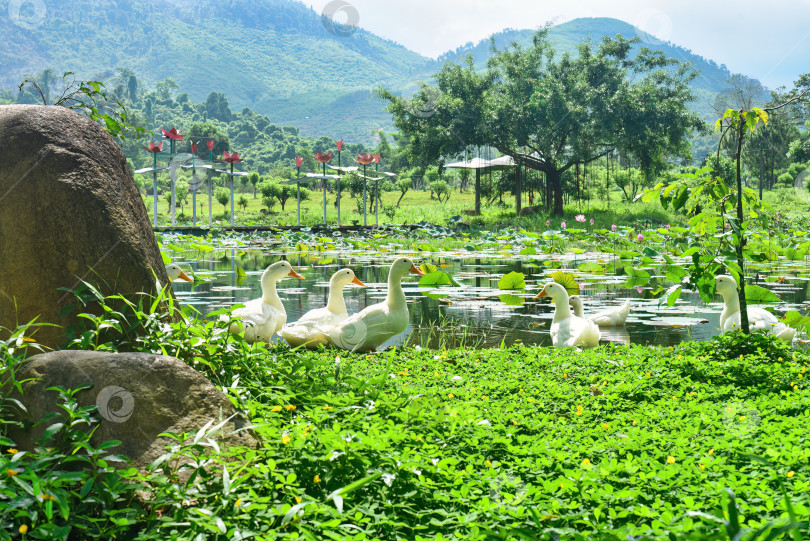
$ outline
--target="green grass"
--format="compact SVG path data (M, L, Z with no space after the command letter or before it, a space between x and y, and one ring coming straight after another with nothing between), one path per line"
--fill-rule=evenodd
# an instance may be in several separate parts
M178 445L152 474L125 473L125 482L106 481L118 496L95 524L107 537L143 539L233 539L243 535L261 539L552 539L552 532L565 539L726 539L726 535L785 525L792 512L806 537L810 515L806 436L810 395L806 384L808 355L765 337L732 335L677 347L602 347L584 352L520 346L507 349L435 351L403 347L373 356L330 350L300 352L281 346L247 345L238 338L215 331L222 323L175 323L140 337L138 349L177 355L207 376L249 415L263 444L256 450L218 450L202 444L204 436ZM36 453L1 455L0 471L15 468L14 483L0 485L2 533L28 525L30 538L40 530L87 522L85 498L98 496L78 483L93 478L92 468L81 476L58 475L62 458L88 453L44 446ZM153 322L155 317L136 309L109 315L119 328L101 325L76 336L71 348L113 350L130 343L137 322ZM53 494L69 516L47 517L48 501L35 497L41 493ZM733 490L739 525L728 514L727 489ZM16 362L8 347L20 342L11 339L3 350L5 371ZM17 484L38 480L33 497ZM700 512L729 522L728 527L689 512ZM194 458L190 466L176 466L179 455ZM183 469L196 472L189 482L181 481Z

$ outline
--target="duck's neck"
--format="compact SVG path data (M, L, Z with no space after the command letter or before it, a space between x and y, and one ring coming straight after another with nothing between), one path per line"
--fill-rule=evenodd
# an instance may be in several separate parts
M584 316L584 312L583 307L581 303L577 303L575 304L574 305L574 315L578 317L582 317Z
M734 291L728 292L724 292L722 295L724 299L724 308L723 312L726 316L730 316L730 315L740 311L739 296L736 288Z
M337 314L345 314L347 311L343 294L343 286L336 284L330 284L328 301L326 307L328 311Z
M276 284L276 280L269 278L262 279L262 294L263 302L275 307L283 307L283 306L277 293Z
M552 322L557 322L571 317L570 307L568 303L568 299L561 299L559 300L555 299L555 303L556 307Z
M395 309L406 306L406 298L401 285L401 280L404 275L395 275L391 273L388 280L388 290L386 302L390 307Z

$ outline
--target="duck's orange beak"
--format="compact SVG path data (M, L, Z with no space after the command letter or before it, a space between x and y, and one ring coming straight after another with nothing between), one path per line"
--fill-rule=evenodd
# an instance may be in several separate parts
M352 283L358 285L362 287L367 287L365 284L356 277L352 280L351 284Z
M410 268L409 272L420 276L424 276L426 274L423 272L418 268L414 265L412 265L411 270Z
M535 299L544 297L548 296L548 295L544 289L534 297Z
M291 277L297 278L302 280L305 278L293 269L292 268L288 275L290 277Z
M189 282L193 282L194 280L187 275L182 271L181 271L179 276L177 277L180 279L182 279Z

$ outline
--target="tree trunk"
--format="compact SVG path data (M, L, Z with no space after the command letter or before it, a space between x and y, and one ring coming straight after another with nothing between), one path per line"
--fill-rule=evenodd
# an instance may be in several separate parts
M515 187L515 198L516 216L520 216L521 208L522 184L522 169L520 164L518 163L516 168Z
M551 211L552 215L557 216L563 216L563 193L561 175L559 171L555 169L546 172L547 182L549 186L550 198L549 204L552 206Z
M476 169L475 172L476 177L475 180L475 214L480 216L481 210L481 186L480 169Z
M737 130L737 142L735 155L736 169L737 204L736 206L738 227L740 232L735 246L737 262L740 268L740 275L738 295L740 307L740 322L741 330L746 334L750 333L745 290L744 247L746 243L745 235L741 234L741 230L743 226L743 198L741 176L741 150L746 127L743 118L743 112L741 109Z

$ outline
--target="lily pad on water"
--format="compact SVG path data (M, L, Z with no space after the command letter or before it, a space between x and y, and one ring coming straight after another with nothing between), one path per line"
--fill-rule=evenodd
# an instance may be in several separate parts
M236 269L236 282L237 286L241 286L247 278L247 274L245 270L241 267L237 266Z
M421 277L418 283L420 287L425 287L447 285L451 284L449 277L444 271L436 270Z
M551 274L553 281L563 286L570 295L580 294L580 288L573 274L566 273L562 271L557 271Z
M523 289L526 287L524 274L512 271L501 278L498 283L498 288L502 290Z
M513 306L519 306L524 304L525 299L516 295L510 294L501 294L498 298L503 302L508 305Z
M528 246L519 251L520 255L536 255L537 251L535 247L531 246Z
M438 270L438 267L435 265L427 263L426 263L419 265L419 269L426 275L430 274Z

